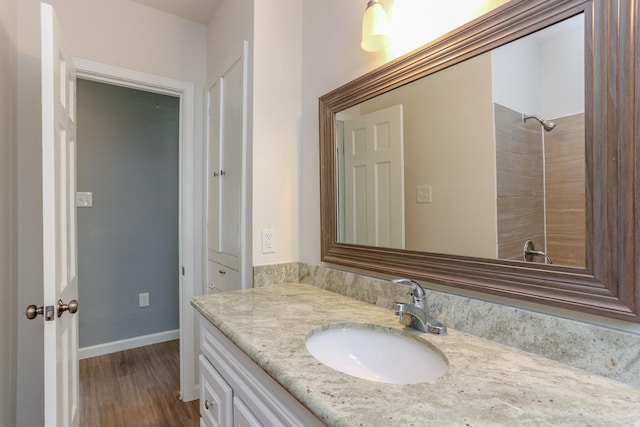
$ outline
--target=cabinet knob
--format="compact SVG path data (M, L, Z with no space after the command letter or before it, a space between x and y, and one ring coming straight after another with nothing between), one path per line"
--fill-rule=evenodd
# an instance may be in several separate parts
M204 407L205 405L205 409L209 410L211 408L212 404L207 400L205 400Z
M220 274L225 275L226 273L226 271L221 269L218 270Z

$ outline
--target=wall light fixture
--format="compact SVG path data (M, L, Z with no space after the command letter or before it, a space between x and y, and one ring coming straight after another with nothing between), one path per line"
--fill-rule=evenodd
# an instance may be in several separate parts
M363 17L362 28L362 35L361 48L366 51L373 52L381 50L388 46L391 41L388 18L384 9L380 4L378 0L369 0Z

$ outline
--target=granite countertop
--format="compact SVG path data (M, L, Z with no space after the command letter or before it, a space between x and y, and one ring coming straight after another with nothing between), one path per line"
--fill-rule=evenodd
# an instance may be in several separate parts
M387 328L405 329L390 310L307 285L297 284L282 284L267 287L196 297L191 304L273 378L327 425L344 426L480 426L499 425L538 426L543 425L640 426L640 389L483 339L449 329L448 335L439 336L406 330L427 341L443 353L450 367L445 375L431 382L408 385L392 385L357 378L339 372L320 363L306 350L305 339L313 331L331 324L346 323L372 324ZM420 363L398 354L398 363Z

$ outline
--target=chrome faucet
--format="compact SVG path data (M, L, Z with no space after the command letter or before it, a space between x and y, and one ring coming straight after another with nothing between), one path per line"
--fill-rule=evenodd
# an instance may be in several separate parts
M426 306L426 299L424 290L416 281L409 279L396 279L391 282L398 284L408 285L412 287L412 304L394 302L394 313L399 316L399 320L403 325L425 332L441 335L446 334L447 329L442 323L429 317Z
M523 260L531 262L534 256L544 256L546 264L553 264L550 256L546 252L535 249L534 244L532 240L527 240L524 245L523 252Z

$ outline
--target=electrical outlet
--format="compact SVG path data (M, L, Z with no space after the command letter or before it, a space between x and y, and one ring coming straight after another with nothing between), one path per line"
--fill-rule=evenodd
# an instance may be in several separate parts
M146 293L140 293L139 296L139 307L144 307L149 306L149 294L148 292Z
M271 253L275 253L274 233L274 229L270 228L265 228L267 229L262 229L262 253L264 254Z
M76 195L76 207L89 208L93 207L93 198L92 200L93 193L91 192L77 192Z

